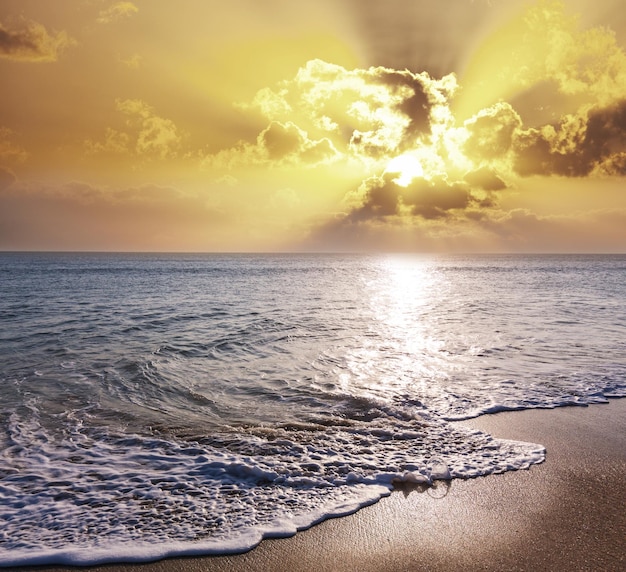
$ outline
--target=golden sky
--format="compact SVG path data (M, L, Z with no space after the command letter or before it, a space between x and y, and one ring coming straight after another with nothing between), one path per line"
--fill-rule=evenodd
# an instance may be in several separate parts
M133 0L1 0L0 13L0 250L222 251L607 252L626 252L626 16L622 0L388 0L229 0Z

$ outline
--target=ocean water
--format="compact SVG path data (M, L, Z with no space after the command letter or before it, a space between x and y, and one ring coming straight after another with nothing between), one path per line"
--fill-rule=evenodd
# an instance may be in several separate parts
M528 467L545 459L542 445L499 440L454 422L500 410L597 403L626 395L626 256L477 256L417 257L325 255L0 254L0 566L49 563L88 564L116 561L143 561L181 554L219 554L248 550L264 537L290 535L330 516L346 514L381 498L401 481L426 486L440 479L466 478Z

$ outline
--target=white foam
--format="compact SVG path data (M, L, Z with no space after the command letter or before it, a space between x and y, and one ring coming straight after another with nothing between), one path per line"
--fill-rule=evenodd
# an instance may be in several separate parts
M402 422L385 415L365 422L348 422L341 428L318 427L265 429L257 434L224 434L208 443L188 442L168 438L117 434L76 423L68 416L62 430L56 432L42 427L36 407L11 417L9 446L2 453L4 472L0 489L0 518L3 522L0 566L35 564L90 565L116 561L146 561L174 555L217 554L246 551L268 536L287 536L332 516L348 514L385 496L397 482L429 484L436 479L465 478L527 467L544 459L542 446L500 440L438 420L423 421L419 416ZM245 449L245 455L233 452L237 447Z

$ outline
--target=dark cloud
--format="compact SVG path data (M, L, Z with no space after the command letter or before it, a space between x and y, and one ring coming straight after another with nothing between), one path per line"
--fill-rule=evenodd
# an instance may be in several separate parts
M305 135L292 123L284 125L278 122L272 122L259 136L259 145L266 149L269 160L279 160L290 154L297 153L305 141Z
M384 68L378 68L377 74L373 76L373 83L379 83L387 87L391 96L400 100L390 106L408 119L407 123L397 151L403 151L414 146L418 139L423 138L431 133L430 116L430 110L435 102L430 94L431 86L428 76Z
M402 197L402 202L410 208L411 214L427 219L445 218L452 209L464 209L474 202L468 185L461 182L450 183L442 177L438 177L430 181L420 178L414 180L407 188Z
M482 189L488 191L499 191L507 188L507 184L498 175L495 171L487 167L481 167L481 168L467 173L463 179L473 187Z
M73 45L74 41L64 32L49 34L43 25L35 22L28 22L20 30L9 30L0 23L0 57L21 61L42 62L56 61L60 52L67 47Z
M514 169L520 175L525 177L535 175L548 175L557 174L567 176L584 176L588 174L590 169L578 160L577 153L564 153L553 152L548 138L540 130L532 129L518 135L516 142L516 151L514 161Z
M396 215L398 211L401 187L393 182L389 177L373 177L363 183L362 188L365 192L364 198L362 206L356 208L346 217L351 220L364 220L372 218L379 218L387 216Z
M621 153L616 153L598 163L596 170L600 175L626 175L626 152L619 152Z
M538 175L558 175L572 177L587 177L595 171L605 174L616 175L626 175L626 99L614 105L603 109L596 109L580 115L566 117L557 124L547 126L541 129L532 129L518 133L515 143L515 160L514 167L517 173L523 176Z
M354 208L346 217L346 221L352 222L396 216L419 217L423 219L441 219L449 216L454 209L464 209L473 204L477 205L481 202L473 196L468 185L462 182L449 183L443 176L428 180L420 177L416 178L406 187L398 184L394 181L393 175L386 174L381 177L374 177L368 180L362 185L363 199L361 206Z
M626 99L612 107L590 114L583 146L585 158L588 162L593 162L597 165L603 164L607 166L611 165L617 170L611 174L626 175L624 167L624 156L626 152Z

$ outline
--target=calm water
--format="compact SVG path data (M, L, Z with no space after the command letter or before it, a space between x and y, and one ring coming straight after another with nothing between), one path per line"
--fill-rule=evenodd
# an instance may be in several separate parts
M395 480L427 484L438 478L470 477L525 467L544 459L541 445L497 440L452 422L499 410L593 403L626 394L626 256L549 256L419 257L24 254L0 254L0 565L50 562L92 563L116 560L148 560L171 554L223 553L247 549L265 536L286 535L329 516L348 513L389 493Z

